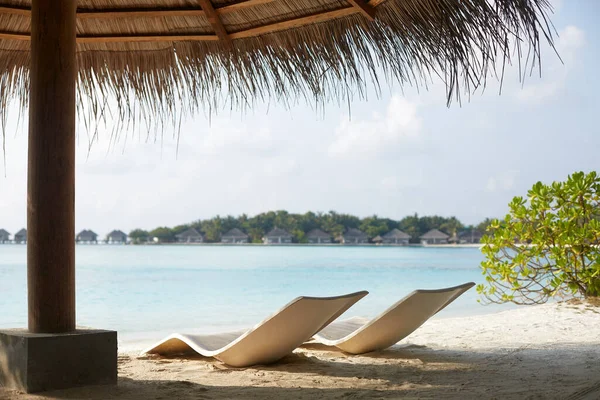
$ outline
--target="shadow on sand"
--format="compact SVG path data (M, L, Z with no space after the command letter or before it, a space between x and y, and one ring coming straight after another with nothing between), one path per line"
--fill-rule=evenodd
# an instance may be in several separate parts
M117 386L106 386L42 393L31 399L183 399L331 399L411 398L458 399L478 398L483 399L565 399L578 400L599 398L600 393L598 349L590 349L590 359L556 363L549 362L573 353L570 346L548 349L532 349L525 347L494 352L431 349L424 346L403 346L359 356L351 356L321 345L306 345L303 351L297 352L272 365L243 369L227 367L212 359L201 357L174 358L121 356L119 382ZM158 373L157 379L136 379L134 374L123 374L124 369L131 363L147 363L143 368L168 371L172 367L171 381ZM589 374L580 376L570 369L571 362L590 363ZM0 398L21 399L17 394L0 390ZM550 360L544 369L538 368L545 359ZM187 374L177 372L183 365Z

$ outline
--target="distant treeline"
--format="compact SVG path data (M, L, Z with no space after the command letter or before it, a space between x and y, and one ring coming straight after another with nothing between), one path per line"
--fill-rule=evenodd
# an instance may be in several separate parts
M162 242L176 242L176 235L192 227L204 235L204 242L219 242L222 234L234 228L238 228L250 236L250 241L254 243L261 243L265 234L275 227L284 229L293 235L293 241L297 243L305 243L307 233L314 229L320 229L331 234L335 239L351 228L356 228L366 233L371 239L397 228L411 236L410 243L419 243L419 237L431 229L438 229L452 236L466 230L474 229L483 232L491 220L487 219L477 225L466 226L455 217L427 216L420 216L416 214L397 220L375 216L360 218L353 215L334 212L322 213L308 212L304 214L293 214L283 210L263 213L250 217L245 214L237 217L231 216L211 218L173 227L159 227L150 231L135 229L129 233L130 240L139 243L155 237Z

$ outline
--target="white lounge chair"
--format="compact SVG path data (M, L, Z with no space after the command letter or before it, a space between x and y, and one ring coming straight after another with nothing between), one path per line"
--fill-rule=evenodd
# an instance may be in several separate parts
M334 320L360 299L368 294L367 290L346 295L334 297L298 297L270 317L248 330L244 331L205 335L181 334L173 334L141 353L168 355L185 354L193 351L207 357L214 357L231 366L242 367L259 364L266 364L274 362L289 354L296 348L309 339L317 332Z
M347 353L360 354L386 348L393 345L409 335L435 314L444 308L475 284L471 282L459 286L436 290L416 290L392 306L373 320L357 317L331 323L315 335L309 343L319 343L329 346L335 346Z

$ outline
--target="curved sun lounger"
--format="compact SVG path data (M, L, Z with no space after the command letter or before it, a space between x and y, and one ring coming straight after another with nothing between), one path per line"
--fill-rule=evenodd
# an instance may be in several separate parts
M368 294L367 290L346 295L334 297L298 297L270 317L246 331L231 332L207 335L179 334L173 334L141 353L168 355L187 354L193 351L207 357L214 357L230 366L243 367L259 364L266 364L274 362L289 354L296 348L309 339L317 332L337 318L356 302Z
M357 317L332 323L316 334L309 343L319 343L329 346L335 346L348 353L359 354L383 349L393 345L409 335L435 314L440 311L473 286L475 284L471 282L459 286L436 290L416 290L392 306L373 320Z

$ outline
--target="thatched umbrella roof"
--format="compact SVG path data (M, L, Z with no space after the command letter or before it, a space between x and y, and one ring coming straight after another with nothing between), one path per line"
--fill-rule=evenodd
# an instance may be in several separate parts
M363 95L367 84L372 81L378 86L380 78L417 84L432 73L440 75L447 83L449 97L461 86L470 90L482 84L489 69L508 57L509 47L535 58L539 57L540 37L546 36L551 41L546 17L550 7L547 0L216 0L77 0L77 55L79 108L86 107L88 117L97 118L106 114L107 98L114 97L118 113L112 116L121 121L140 118L159 124L174 120L176 114L211 108L230 103L243 107L251 105L255 100L280 100L287 103L303 98L313 101L340 100L350 95ZM28 99L31 16L31 0L0 0L0 103L15 99L25 106Z

